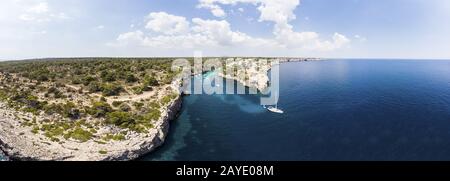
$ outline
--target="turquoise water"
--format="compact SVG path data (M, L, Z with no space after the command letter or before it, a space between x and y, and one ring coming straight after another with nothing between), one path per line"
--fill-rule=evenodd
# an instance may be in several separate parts
M203 76L204 79L212 78L212 77L216 76L216 72L212 71L210 71L203 74Z
M282 64L280 68L280 99L279 106L286 114L269 113L259 105L259 95L192 95L184 97L184 104L179 118L173 122L167 141L160 149L142 159L147 160L356 160L450 160L450 61L425 60L326 60L322 61L288 63Z

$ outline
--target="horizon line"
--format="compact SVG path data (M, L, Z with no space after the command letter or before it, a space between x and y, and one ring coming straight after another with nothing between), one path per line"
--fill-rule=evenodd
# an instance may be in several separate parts
M357 59L372 60L450 60L450 58L413 58L391 57L393 58L387 57L350 57L352 58L344 57L312 57L304 56L306 57L296 56L202 56L202 58L274 58L297 59L306 59L339 60L348 59L353 60ZM35 58L13 59L0 59L0 62L15 61L22 61L39 60L62 59L88 59L93 58L104 59L108 58L115 59L125 58L136 59L141 59L148 58L153 59L162 58L166 59L171 58L196 58L193 56L91 56L67 57L61 56L63 57L39 57Z

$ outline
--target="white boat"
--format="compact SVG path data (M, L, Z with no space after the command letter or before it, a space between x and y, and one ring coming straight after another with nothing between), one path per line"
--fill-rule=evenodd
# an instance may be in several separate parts
M275 107L271 106L267 108L267 110L274 113L282 114L285 112L282 110L277 108L277 106Z

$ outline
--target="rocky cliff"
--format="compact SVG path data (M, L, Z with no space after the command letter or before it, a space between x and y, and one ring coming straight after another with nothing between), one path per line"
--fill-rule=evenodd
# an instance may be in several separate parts
M169 130L170 120L174 119L181 107L182 99L180 95L176 99L172 100L166 108L162 108L160 119L154 123L154 128L147 133L135 133L129 134L125 140L121 141L115 141L107 143L101 143L93 141L79 142L67 140L62 143L46 141L45 137L41 135L31 133L30 128L21 126L20 120L16 119L17 114L26 114L14 111L0 102L0 149L12 160L28 161L29 160L35 160L76 161L125 161L135 159L152 151L162 145Z

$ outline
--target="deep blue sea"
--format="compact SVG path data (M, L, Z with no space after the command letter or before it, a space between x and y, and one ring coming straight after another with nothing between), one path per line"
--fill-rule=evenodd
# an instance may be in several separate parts
M318 61L285 63L280 65L280 97L279 108L284 110L286 114L275 114L269 112L260 106L260 95L192 95L184 97L183 107L179 117L172 122L170 132L164 145L156 151L144 157L143 160L180 160L184 161L197 160L248 160L252 161L265 160L297 160L301 161L324 160L450 160L450 61L442 60L324 60Z
M144 160L180 160L184 161L199 160L249 160L253 161L266 160L333 161L338 160L450 160L450 61L442 60L325 60L319 61L285 63L280 66L280 97L279 106L286 114L275 114L269 112L259 105L260 95L192 95L184 97L184 104L179 118L173 122L167 141L161 148L145 157Z

